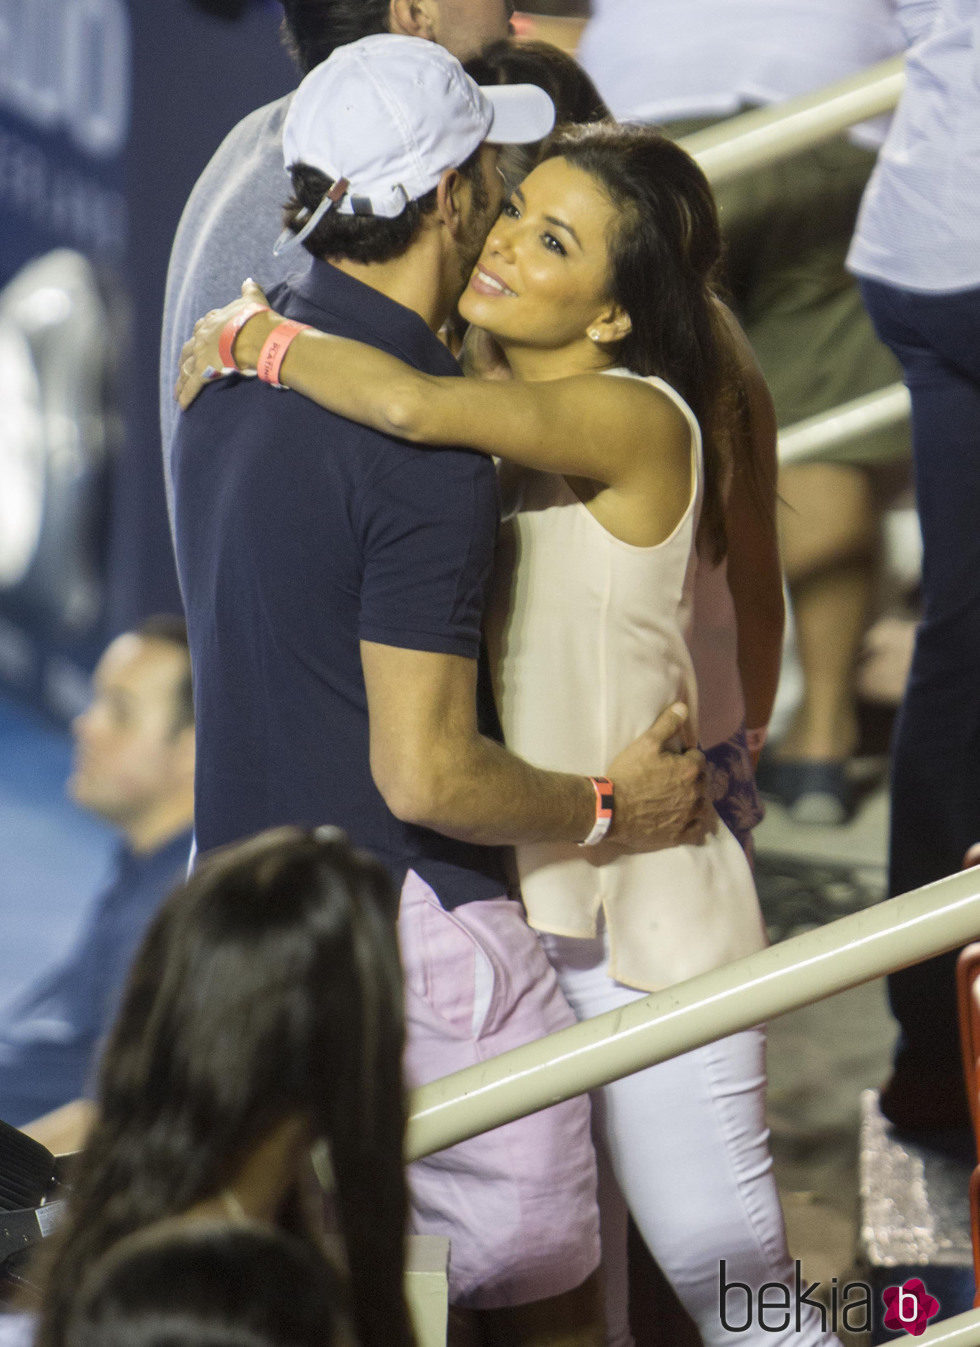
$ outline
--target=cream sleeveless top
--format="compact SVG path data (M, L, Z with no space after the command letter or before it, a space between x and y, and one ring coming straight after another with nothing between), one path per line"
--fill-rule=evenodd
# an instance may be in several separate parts
M702 492L701 437L695 416L677 393L659 378L648 379L683 411L691 430L692 492L685 513L667 540L653 547L631 546L608 533L560 476L522 469L501 471L505 519L499 539L487 629L497 700L508 748L538 766L587 775L603 768L674 700L684 700L696 716L697 692L687 641L696 563L694 543ZM537 929L574 937L594 936L601 908L611 938L611 975L627 985L653 991L764 947L765 936L751 873L741 848L721 823L703 846L688 845L597 863L589 851L573 845L535 844L517 848L517 865L529 923ZM638 378L618 368L609 374Z

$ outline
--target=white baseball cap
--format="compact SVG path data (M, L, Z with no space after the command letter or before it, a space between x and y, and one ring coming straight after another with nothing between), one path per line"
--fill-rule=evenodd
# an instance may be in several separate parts
M304 78L294 95L282 129L285 167L302 162L330 177L336 186L291 241L300 242L331 207L342 213L394 218L437 185L444 171L464 163L484 141L494 144L524 144L542 140L553 128L556 109L547 93L535 85L479 87L450 53L432 41L402 35L376 34L338 48Z

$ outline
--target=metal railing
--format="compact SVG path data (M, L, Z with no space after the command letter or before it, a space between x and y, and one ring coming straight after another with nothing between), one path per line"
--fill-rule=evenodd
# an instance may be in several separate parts
M776 162L830 138L853 125L894 109L904 85L904 56L897 56L831 85L774 105L754 110L687 136L680 143L699 163L714 186L757 167Z
M907 388L900 382L814 415L778 432L778 459L781 466L803 462L824 453L828 450L875 432L907 421L910 411L910 399Z
M906 1339L920 1347L976 1347L980 1342L980 1311L974 1310L939 1322L914 1339Z
M765 1020L980 937L980 870L963 872L849 916L530 1043L414 1090L410 1102L407 1153L412 1160Z

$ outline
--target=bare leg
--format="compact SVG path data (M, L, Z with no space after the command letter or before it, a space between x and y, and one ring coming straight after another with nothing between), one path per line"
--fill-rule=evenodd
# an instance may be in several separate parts
M857 466L817 463L785 468L779 476L781 546L793 610L803 682L803 699L776 754L777 758L843 763L856 748L855 668L865 631L876 571L878 530L877 513L870 473Z

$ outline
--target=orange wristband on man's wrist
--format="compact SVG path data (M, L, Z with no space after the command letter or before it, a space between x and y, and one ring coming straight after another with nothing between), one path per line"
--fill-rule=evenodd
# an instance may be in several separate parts
M596 795L596 811L595 822L589 834L579 845L585 847L596 845L606 836L612 823L614 808L614 784L606 777L589 777Z

